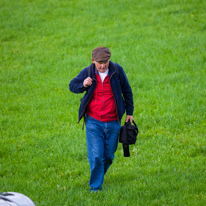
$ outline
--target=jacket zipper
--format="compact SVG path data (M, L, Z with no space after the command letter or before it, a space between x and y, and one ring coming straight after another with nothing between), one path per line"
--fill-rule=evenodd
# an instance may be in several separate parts
M103 112L104 98L104 92L103 81L102 84L102 109L101 122L103 118Z

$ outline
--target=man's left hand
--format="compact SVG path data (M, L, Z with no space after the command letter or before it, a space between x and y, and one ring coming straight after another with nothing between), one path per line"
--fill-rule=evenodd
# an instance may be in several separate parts
M126 122L130 121L131 124L133 121L133 116L131 115L127 115L126 120Z

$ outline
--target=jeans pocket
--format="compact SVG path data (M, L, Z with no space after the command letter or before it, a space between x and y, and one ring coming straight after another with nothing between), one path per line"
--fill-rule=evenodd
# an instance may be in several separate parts
M86 117L86 119L93 120L95 119L87 114Z

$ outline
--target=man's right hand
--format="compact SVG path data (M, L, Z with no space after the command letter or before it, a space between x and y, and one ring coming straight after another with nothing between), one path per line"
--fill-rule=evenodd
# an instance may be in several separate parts
M83 85L84 87L88 87L92 85L92 78L88 77L84 80Z

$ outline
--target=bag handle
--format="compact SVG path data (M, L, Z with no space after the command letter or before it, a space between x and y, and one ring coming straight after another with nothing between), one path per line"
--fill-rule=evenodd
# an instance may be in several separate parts
M124 125L131 125L131 122L129 121L124 123L126 124ZM132 123L133 123L136 128L137 126L136 124L133 119Z
M134 124L136 128L137 126L134 120L133 119L133 124Z

